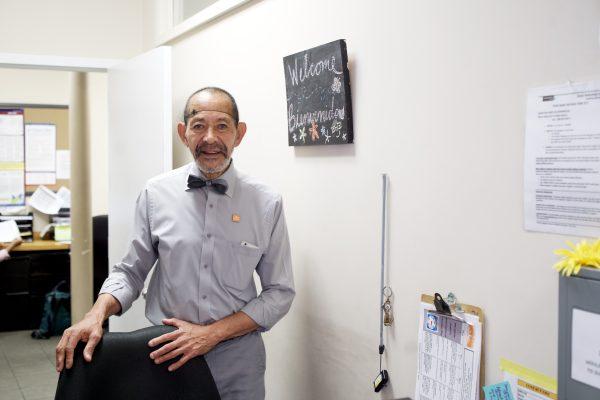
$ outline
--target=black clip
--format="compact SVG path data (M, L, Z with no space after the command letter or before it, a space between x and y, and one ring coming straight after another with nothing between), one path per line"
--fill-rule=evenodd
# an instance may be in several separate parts
M437 312L443 314L448 315L452 315L450 307L444 300L442 296L438 293L435 293L434 298L434 305L435 307Z

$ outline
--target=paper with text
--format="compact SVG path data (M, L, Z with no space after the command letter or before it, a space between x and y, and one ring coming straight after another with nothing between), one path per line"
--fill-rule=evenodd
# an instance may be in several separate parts
M497 384L485 386L483 389L484 390L485 400L514 400L509 382L504 381Z
M443 400L450 399L479 400L479 372L481 356L481 345L482 333L481 324L477 316L469 314L464 314L465 321L431 311L433 305L422 302L420 309L420 320L419 327L417 379L415 394L415 400Z
M51 172L26 172L26 185L38 185L42 184L53 185L56 183L56 177L55 173Z
M56 179L70 179L70 150L56 150Z
M531 89L528 94L524 170L524 227L528 230L563 234L589 236L600 236L600 81Z
M58 196L51 190L43 186L39 186L30 198L29 203L30 206L45 214L52 215L57 214L61 207L62 203Z
M585 311L578 309L573 309L572 328L571 369L571 377L575 380L600 389L600 314Z
M25 198L25 183L23 166L22 163L12 168L0 169L0 182L3 182L0 186L0 205L5 206L20 205L24 204Z
M54 172L56 168L56 126L52 124L26 124L25 129L25 166L27 172Z
M503 358L500 361L500 368L504 373L504 378L510 385L513 397L518 400L557 400L557 383L556 379L543 374L539 372L518 364Z
M17 112L4 112L0 113L0 136L22 136L24 127L24 116L21 110L12 110Z
M0 222L0 242L10 242L15 239L20 238L20 232L16 223L14 220L9 220L7 221Z

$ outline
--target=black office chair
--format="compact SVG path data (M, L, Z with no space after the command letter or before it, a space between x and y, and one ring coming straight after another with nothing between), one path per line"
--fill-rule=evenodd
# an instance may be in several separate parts
M79 343L76 349L72 369L63 369L59 377L55 400L126 400L168 399L173 400L221 400L218 391L209 368L203 357L195 357L174 372L167 371L168 366L178 358L171 360L157 366L149 357L150 352L154 350L147 345L149 340L176 329L170 326L154 326L127 333L105 333L102 340L95 349L91 364L82 359L85 343Z
M93 268L94 302L97 298L101 287L108 275L109 271L108 248L108 215L98 215L93 217L92 223L93 241Z

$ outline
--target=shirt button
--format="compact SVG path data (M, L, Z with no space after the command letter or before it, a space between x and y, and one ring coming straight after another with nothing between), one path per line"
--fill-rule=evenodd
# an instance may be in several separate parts
M209 267L208 266L206 263L204 266L205 269Z
M205 236L207 236L207 238L211 238L212 235L209 233Z
M209 208L213 208L213 204L209 204Z
M202 299L206 299L207 297L208 296L204 295L203 294Z

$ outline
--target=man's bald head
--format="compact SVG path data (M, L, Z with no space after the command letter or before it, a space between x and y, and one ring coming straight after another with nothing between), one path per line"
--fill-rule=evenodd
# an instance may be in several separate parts
M188 120L200 110L196 110L192 107L193 103L193 99L197 96L211 95L224 96L230 104L230 108L229 112L237 127L239 120L239 114L236 102L234 98L230 93L223 89L218 87L205 87L196 91L189 96L186 102L183 115L184 119L184 122L187 126Z

